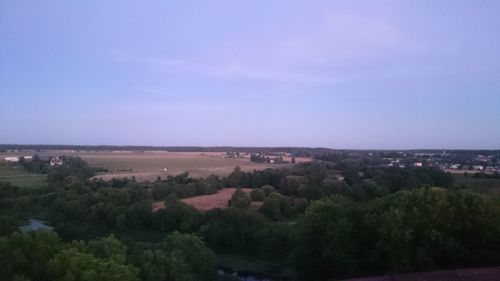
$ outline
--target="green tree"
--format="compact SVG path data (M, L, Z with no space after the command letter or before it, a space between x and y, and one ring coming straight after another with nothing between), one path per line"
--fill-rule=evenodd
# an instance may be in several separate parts
M286 195L296 195L298 190L302 187L306 187L308 183L308 179L306 177L300 176L290 175L281 180L280 185L280 192Z
M110 259L104 259L98 258L89 253L83 252L75 248L69 248L55 255L47 264L47 268L54 281L90 281L94 280L125 281L134 281L139 280L137 276L138 272L137 269L129 265L126 265Z
M273 186L269 185L265 185L260 188L264 191L265 195L265 196L269 196L271 193L276 192L277 192L275 188Z
M168 252L177 253L184 258L189 267L189 272L193 274L196 278L195 280L211 280L215 278L216 258L214 253L210 249L206 247L202 240L196 236L188 234L182 234L177 231L167 237L164 243L164 249Z
M292 201L287 197L275 192L270 194L269 196L265 198L261 207L260 212L266 216L274 220L279 220L284 219L290 216L292 211L290 202Z
M251 185L246 173L242 171L240 167L235 167L235 168L231 174L226 178L226 187L246 187Z
M254 189L250 192L250 197L252 201L263 201L265 197L265 193L262 189L258 188Z
M215 255L210 249L206 247L201 239L193 235L176 232L166 237L164 242L155 250L148 250L144 251L139 261L141 269L142 279L154 281L162 280L177 281L190 281L215 280L216 276L216 259Z
M241 189L237 189L232 195L230 201L230 206L241 209L248 209L250 206L251 201L247 194Z
M42 231L38 231L25 234L15 233L9 236L0 237L0 280L10 280L16 275L23 276L28 278L32 277L43 280L48 278L45 269L46 262L64 247L59 241L59 237L54 232Z
M116 262L121 264L125 263L126 259L127 251L127 247L117 239L116 239L114 235L109 236L98 240L88 242L92 253L97 257L105 259L109 259Z
M343 197L337 197L321 199L308 207L298 226L298 237L295 255L295 264L301 273L305 274L306 278L312 280L325 280L333 278L339 278L355 274L359 275L374 270L371 263L370 248L365 245L376 245L376 237L371 234L373 230L371 221L368 217L364 217L364 209L357 206L351 201ZM377 260L384 260L381 256Z

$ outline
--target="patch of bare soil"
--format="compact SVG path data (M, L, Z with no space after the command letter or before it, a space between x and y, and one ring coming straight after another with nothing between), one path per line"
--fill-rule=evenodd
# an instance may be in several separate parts
M181 199L181 201L201 211L205 211L217 208L228 208L228 202L232 195L237 189L235 188L226 188L221 190L217 194L197 196L189 198ZM152 203L152 207L154 211L165 208L164 202L162 201ZM248 194L253 190L249 188L242 188L243 191ZM255 208L254 205L258 208L260 204L254 204L258 202L253 202L251 206Z

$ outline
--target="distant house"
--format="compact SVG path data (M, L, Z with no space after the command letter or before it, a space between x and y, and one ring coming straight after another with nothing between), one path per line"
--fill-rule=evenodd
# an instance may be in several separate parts
M19 162L19 157L6 157L3 159L7 162Z
M52 157L50 160L50 165L53 166L59 166L63 164L62 158L61 160L59 157Z
M415 162L414 165L416 167L422 167L423 165L423 163L419 162Z
M484 167L481 165L474 165L473 168L473 170L477 170L480 171L484 170Z
M487 166L486 168L485 166L485 171L492 173L496 171L495 167L491 166Z
M240 153L238 152L225 152L227 153L221 156L224 158L241 158Z

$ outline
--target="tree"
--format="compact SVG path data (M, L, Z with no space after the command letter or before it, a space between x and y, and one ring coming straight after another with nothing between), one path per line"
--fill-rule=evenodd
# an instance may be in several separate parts
M306 177L300 176L290 175L281 180L280 187L280 192L286 195L295 195L297 194L297 190L301 187L306 187L308 183L308 179Z
M269 196L271 193L276 192L277 192L275 188L273 186L269 185L265 185L260 188L264 191L265 195L265 196Z
M499 257L497 253L500 249L500 228L498 224L500 217L500 208L496 202L487 196L463 191L448 191L442 188L422 188L408 191L401 191L381 199L360 203L338 196L318 200L306 209L305 215L299 220L295 254L295 264L301 273L305 275L305 279L320 279L343 278L347 276L368 274L373 275L388 272L402 272L421 271L470 264L483 264L496 263Z
M286 257L289 257L292 251L294 242L293 239L294 230L294 226L287 223L272 223L266 227L259 230L259 235L260 257L267 260L267 259L280 262L283 262Z
M243 187L250 186L251 184L248 178L246 173L242 171L240 167L235 167L235 168L231 174L226 178L226 187Z
M89 242L89 246L91 250L92 254L93 254L97 257L105 259L109 259L116 262L121 264L125 263L126 259L127 251L127 247L112 235L108 236L108 237L93 241Z
M381 215L381 222L377 230L379 234L379 248L380 254L386 256L389 269L400 271L418 271L464 263L469 264L478 262L497 261L494 252L500 251L500 240L496 238L500 236L500 228L497 221L500 216L500 209L497 203L486 196L465 191L451 192L438 188L423 188L413 191L399 192L385 199L388 207Z
M4 215L0 215L0 235L8 234L16 230L17 228L17 220L15 217Z
M0 279L5 278L5 280L11 279L16 275L27 277L27 278L34 277L38 279L49 279L45 269L46 263L58 252L63 248L56 233L45 231L38 231L25 234L15 233L9 236L0 237Z
M98 258L89 253L83 252L76 248L69 248L57 254L46 264L50 275L57 281L85 281L98 280L121 281L137 281L139 280L137 276L138 272L136 268L110 259L104 259Z
M142 280L155 281L161 280L178 281L190 281L215 280L216 276L216 259L215 255L210 249L206 247L201 239L193 235L174 232L166 238L164 242L158 246L156 250L147 250L143 252L142 257L137 261L140 265L142 274Z
M210 249L206 247L201 239L196 236L188 234L182 234L178 232L177 231L167 237L164 243L164 249L173 253L179 252L184 258L189 267L189 272L195 276L197 280L211 280L215 278L216 260L215 254Z
M261 207L260 212L266 216L274 220L279 220L283 219L288 218L291 214L290 198L289 198L278 193L272 193L267 197L265 198Z
M253 189L250 193L250 197L252 201L263 201L265 197L265 193L262 189L256 188L258 189Z
M246 209L250 207L250 203L251 203L250 199L246 193L242 190L241 189L237 189L232 195L230 201L230 206L241 209Z
M260 209L260 212L271 219L278 220L282 218L280 204L280 198L276 196L270 196L266 198L265 198L262 205Z
M25 234L15 233L10 236L0 237L0 280L29 280L62 280L66 281L91 280L117 280L136 281L138 270L125 263L126 258L125 247L113 236L89 243L74 241L70 244L61 242L56 233L49 231L38 231Z
M217 252L235 254L255 255L259 253L260 243L260 238L258 234L258 230L264 228L271 223L261 213L234 208L228 208L226 209L217 209L209 211L205 213L205 223L200 231L208 245Z
M330 198L325 198L317 201L307 208L304 216L299 220L297 243L295 254L295 264L300 273L304 274L307 280L323 280L336 279L355 274L359 275L375 270L371 260L379 261L384 259L380 257L374 257L370 255L371 248L365 245L376 245L376 238L371 234L373 230L371 220L365 220L364 209L360 208L351 201L341 196L337 196Z
M196 230L201 223L201 213L197 210L191 206L179 201L180 202L166 204L164 209L159 210L156 212L152 213L152 225L160 231L165 232L172 232L176 230L186 232L192 232Z

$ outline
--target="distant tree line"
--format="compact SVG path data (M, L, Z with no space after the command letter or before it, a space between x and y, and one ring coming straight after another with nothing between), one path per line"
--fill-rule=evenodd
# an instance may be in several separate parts
M193 146L109 146L105 145L99 146L71 145L18 145L0 144L0 149L9 150L32 150L36 151L47 150L59 150L92 151L109 151L116 150L139 151L158 151L181 152L214 152L249 153L275 153L280 152L291 153L297 156L312 156L331 152L334 150L327 148L292 147L244 147L222 146L207 147Z

